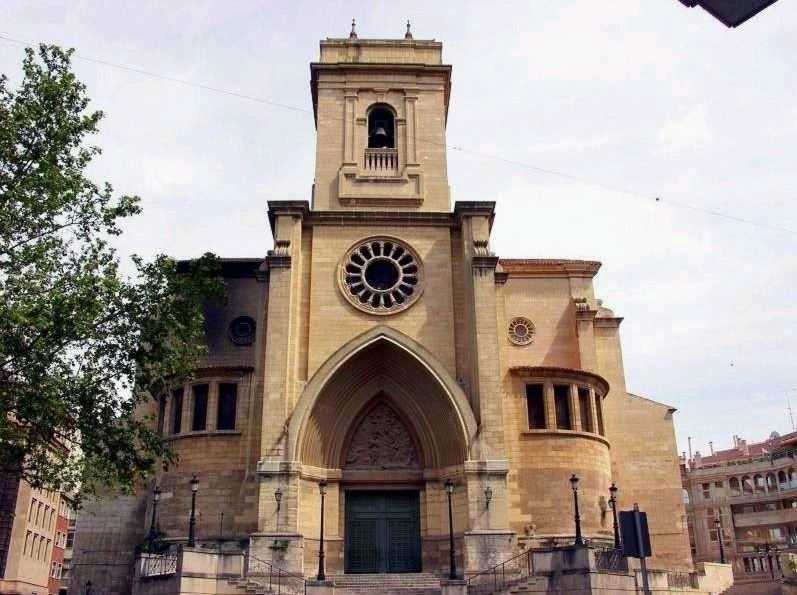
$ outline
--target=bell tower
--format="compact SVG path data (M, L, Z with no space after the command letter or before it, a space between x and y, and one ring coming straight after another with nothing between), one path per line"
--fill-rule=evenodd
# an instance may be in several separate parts
M447 174L445 132L451 82L451 66L442 63L442 43L432 40L415 40L408 27L404 39L359 39L353 25L349 38L328 38L320 42L320 60L311 64L311 86L317 137L316 163L312 205L313 210L371 210L448 212L450 208Z

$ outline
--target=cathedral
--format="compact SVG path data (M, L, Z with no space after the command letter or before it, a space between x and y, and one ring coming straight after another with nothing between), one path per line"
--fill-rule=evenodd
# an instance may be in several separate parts
M160 542L242 553L250 567L257 561L296 575L315 578L323 561L326 580L347 576L409 573L474 575L524 551L572 545L578 536L591 546L612 546L614 537L610 486L616 485L617 510L628 510L636 503L647 512L652 544L651 567L687 571L692 570L671 407L627 392L619 334L622 319L595 296L593 285L599 262L550 258L504 259L490 249L496 205L493 201L452 202L447 175L446 132L453 68L443 62L441 42L415 39L360 39L353 30L349 37L321 40L319 61L310 64L310 85L316 130L315 175L309 200L270 201L267 214L274 247L265 257L223 259L228 303L206 311L207 358L190 384L175 387L147 411L180 460L135 493L88 503L78 518L74 592L90 581L95 593L135 593L135 555L154 530ZM579 498L579 536L575 535L574 494Z

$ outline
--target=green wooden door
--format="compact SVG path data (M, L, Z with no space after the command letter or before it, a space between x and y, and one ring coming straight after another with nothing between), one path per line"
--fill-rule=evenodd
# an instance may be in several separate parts
M419 499L417 491L392 491L386 492L364 491L346 491L346 511L345 560L347 573L386 573L419 572L421 568L419 518Z

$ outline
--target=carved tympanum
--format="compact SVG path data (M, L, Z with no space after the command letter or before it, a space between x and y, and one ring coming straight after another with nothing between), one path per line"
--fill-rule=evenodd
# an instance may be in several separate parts
M414 443L405 425L395 412L385 403L380 403L363 418L352 436L345 464L346 468L355 469L403 469L420 467L420 460Z

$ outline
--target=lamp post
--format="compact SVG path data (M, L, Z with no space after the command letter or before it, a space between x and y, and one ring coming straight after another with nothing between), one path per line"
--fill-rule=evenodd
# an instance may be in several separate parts
M719 543L720 559L720 563L725 564L725 558L723 542L723 529L720 515L718 515L714 522L717 533Z
M575 531L576 531L574 544L577 546L581 546L585 545L581 530L581 521L578 502L578 492L579 478L574 474L572 474L570 480L573 493L574 501Z
M153 506L152 510L151 523L147 540L151 543L156 539L157 535L156 529L157 509L161 494L161 490L159 486L156 486L153 492Z
M279 487L275 490L274 495L276 503L276 509L277 513L280 511L281 505L282 496L283 494L280 488Z
M321 501L320 529L319 550L319 561L317 579L319 581L325 581L325 563L324 540L324 505L327 483L326 481L319 481L319 490Z
M457 578L454 543L453 520L452 497L454 490L454 482L449 478L445 483L445 490L447 495L449 523L449 547L450 551L449 560L450 567L449 574L449 579L454 580Z
M489 485L484 489L485 499L486 509L489 509L490 503L492 499L493 495L493 491L491 487Z
M614 481L609 488L610 494L609 502L613 513L614 548L619 549L621 545L620 541L619 526L617 512L617 495L618 489Z
M188 547L195 547L196 543L195 537L196 515L196 499L199 483L196 474L194 474L190 482L192 494L191 505L191 512L189 522Z

